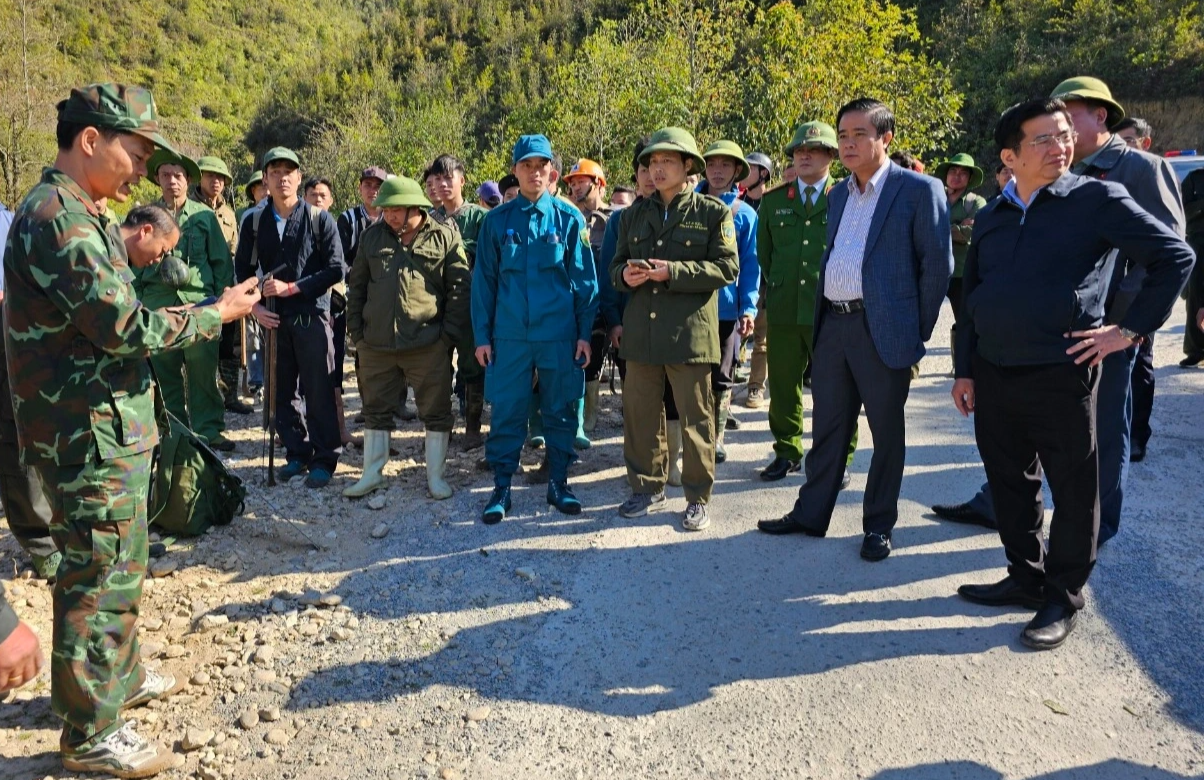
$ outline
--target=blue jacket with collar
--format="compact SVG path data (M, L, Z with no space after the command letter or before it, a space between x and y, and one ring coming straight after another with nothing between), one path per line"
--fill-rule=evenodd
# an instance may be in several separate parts
M527 341L589 341L597 309L597 286L596 273L584 217L573 207L545 193L534 203L522 195L491 210L484 220L478 240L471 295L472 323L476 347L492 345L496 339Z
M1146 269L1145 284L1117 325L1138 333L1153 333L1166 321L1194 263L1194 252L1171 229L1137 205L1122 185L1067 173L1037 193L1025 211L1007 197L996 198L977 214L963 281L963 303L957 326L956 376L972 379L972 356L976 351L983 359L1000 366L1040 365L1074 362L1066 350L1078 340L1069 338L1067 333L1102 326L1118 253Z

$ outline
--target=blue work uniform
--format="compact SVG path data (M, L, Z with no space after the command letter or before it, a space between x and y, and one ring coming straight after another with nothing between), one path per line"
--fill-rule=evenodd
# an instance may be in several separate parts
M493 361L485 370L485 395L492 405L492 424L485 453L498 485L509 485L527 436L528 410L536 369L540 386L539 400L552 480L565 480L573 454L573 441L577 426L575 405L584 395L584 366L575 360L576 341L589 341L597 307L597 279L584 218L578 211L544 192L534 203L522 195L488 212L478 238L471 297L475 346L493 346Z

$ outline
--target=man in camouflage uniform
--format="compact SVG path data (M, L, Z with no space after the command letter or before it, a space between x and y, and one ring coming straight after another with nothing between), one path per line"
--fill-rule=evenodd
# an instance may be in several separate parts
M17 431L23 462L38 469L51 505L51 533L63 555L53 596L52 708L66 722L60 743L66 770L146 778L181 762L166 746L146 741L120 715L121 709L167 695L175 685L174 677L142 669L135 629L148 550L147 503L153 448L158 442L156 395L147 356L217 338L222 323L246 315L259 296L253 284L227 290L213 306L154 312L138 301L123 245L103 223L96 199L127 200L155 147L171 150L158 131L157 113L149 90L125 85L97 84L77 89L58 106L58 157L18 208L4 258L7 300L4 312L5 337Z
M200 181L190 192L191 199L210 208L214 213L232 258L237 248L238 232L238 219L232 204L232 177L224 161L214 155L198 158L197 164L200 174ZM246 323L232 323L224 326L219 346L218 368L225 409L238 414L251 414L254 408L239 398L239 373L242 365L239 352L242 340L240 332Z
M134 285L142 302L151 309L191 304L217 294L233 282L233 265L228 245L215 214L209 207L187 197L188 181L201 179L197 164L185 156L158 149L147 163L149 175L157 180L163 196L157 203L171 213L180 226L181 238L175 254L163 263L137 271ZM233 451L235 444L224 437L224 400L217 384L219 343L202 341L184 349L153 355L151 361L167 409L186 425L205 438L213 449Z

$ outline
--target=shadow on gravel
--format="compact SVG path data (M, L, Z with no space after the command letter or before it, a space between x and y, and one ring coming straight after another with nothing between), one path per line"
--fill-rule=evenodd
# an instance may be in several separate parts
M738 682L816 674L840 667L910 656L974 654L1013 643L1026 614L1016 613L1016 621L964 628L930 627L958 614L998 618L999 612L971 606L951 596L914 599L892 597L897 588L919 580L981 570L997 563L995 550L896 555L883 565L869 565L856 557L861 538L773 538L751 531L737 536L642 547L583 550L565 564L562 551L517 548L492 549L487 558L474 551L435 559L382 566L351 574L340 588L348 606L360 613L383 619L433 612L523 601L530 614L461 630L452 644L423 657L368 660L317 672L296 686L290 707L300 709L337 702L385 700L426 686L451 685L473 688L494 697L561 705L610 715L631 717L685 706L708 699L716 688ZM454 592L455 569L481 565L498 571L494 586L476 594ZM513 586L515 566L552 573L558 566L571 568L573 586L561 594L538 579ZM917 546L949 538L950 529L935 524L907 529L908 544ZM649 523L665 523L664 513L644 518ZM505 676L487 671L500 666L513 669ZM441 587L419 586L433 576ZM395 599L377 596L397 588Z
M1043 774L1031 776L1028 780L1198 780L1199 776L1191 777L1126 761L1113 759L1095 765L1057 770ZM884 770L872 776L871 780L958 780L1003 780L1004 775L994 769L975 762L961 761Z

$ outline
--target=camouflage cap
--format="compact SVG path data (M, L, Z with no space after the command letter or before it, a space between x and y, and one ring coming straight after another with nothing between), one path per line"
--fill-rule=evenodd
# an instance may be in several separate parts
M833 151L838 151L837 133L833 127L823 122L817 121L802 123L796 130L793 138L785 150L786 156L792 156L795 150L804 146L815 146L827 148Z
M213 156L206 156L199 158L196 162L201 173L208 172L224 177L227 181L227 185L232 184L233 179L227 166L219 157Z
M198 164L188 157L173 151L159 149L152 154L147 163L147 173L152 178L156 178L159 168L164 165L177 165L183 168L189 180L195 183L199 181L201 172Z
M157 112L151 92L143 87L110 83L97 83L73 89L67 99L60 102L57 107L59 121L100 128L106 128L125 133L136 134L149 140L161 149L175 152L170 144L161 136Z

